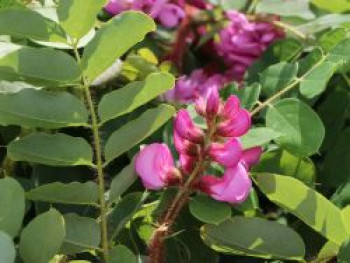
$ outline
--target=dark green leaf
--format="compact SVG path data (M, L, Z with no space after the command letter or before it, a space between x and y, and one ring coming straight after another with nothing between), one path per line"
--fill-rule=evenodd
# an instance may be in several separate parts
M112 248L110 252L109 258L107 262L108 263L137 263L137 258L127 247L120 245L117 246Z
M73 137L63 134L55 134L35 133L13 142L8 147L8 154L11 159L15 161L24 161L56 166L66 166L87 165L92 166L93 151L88 143L83 138Z
M119 157L119 156L144 139L149 136L157 130L163 125L172 117L176 110L173 107L165 105L161 105L156 108L148 110L135 120L128 123L118 130L113 133L107 141L105 148L105 153L106 161L109 162L115 158Z
M317 152L321 145L325 134L325 129L317 114L306 104L295 99L284 99L275 104L268 110L266 118L266 125L276 131L283 135L275 140L284 148L289 151L294 155L301 157L307 157Z
M94 219L86 217L81 217L75 214L68 214L64 216L66 231L66 236L63 244L61 248L61 252L65 254L73 254L82 252L86 250L93 250L99 247L100 242L101 238L100 227L98 223Z
M22 225L22 221L24 216L25 210L25 205L24 192L20 184L15 180L8 177L0 180L0 230L8 234L13 237L16 237ZM1 259L1 252L0 257Z
M88 126L88 113L82 102L71 94L64 92L48 92L43 90L26 89L14 94L0 94L0 124L5 125L17 125L27 127L40 127L49 129L70 126Z
M219 224L231 217L231 207L227 203L219 202L207 196L203 195L197 195L193 197L189 203L189 207L190 211L196 218L205 223L218 225Z
M96 183L92 182L81 183L77 182L73 182L68 184L64 184L57 182L54 183L42 185L26 193L26 198L30 200L36 201L40 201L52 203L74 204L79 205L98 205L98 187Z
M86 46L82 61L84 72L89 82L91 82L98 76L113 64L116 60L118 58L126 52L134 45L144 39L145 35L151 31L155 30L155 25L152 19L143 13L137 12L129 11L115 17L100 29L93 40ZM116 43L117 40L123 40Z
M339 250L338 256L337 257L338 261L336 262L341 263L350 263L350 238L348 238L342 245Z
M100 118L102 123L120 116L130 112L151 100L162 94L174 86L174 78L170 75L166 73L154 73L147 76L146 81L132 82L123 88L117 90L105 95L100 102L98 110Z
M299 260L303 259L305 252L304 243L300 236L290 228L281 224L260 218L246 218L238 216L224 222L217 226L213 225L205 225L202 229L202 236L205 242L213 249L219 252L242 255L249 255L257 257L295 260Z
M22 232L21 237L20 246L20 250L21 256L25 263L48 263L54 256L59 250L64 240L66 234L65 227L64 219L62 215L54 209L50 209L49 211L38 216L33 219Z

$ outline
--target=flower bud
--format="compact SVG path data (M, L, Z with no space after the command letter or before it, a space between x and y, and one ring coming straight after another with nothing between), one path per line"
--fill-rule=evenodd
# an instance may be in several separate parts
M252 183L250 179L244 166L239 163L236 167L227 169L222 177L220 178L212 176L203 176L200 181L199 188L213 198L213 199L234 204L238 204L244 202L248 196L250 192L252 187Z
M220 104L220 99L219 94L217 88L213 87L207 89L204 94L199 96L196 101L195 108L198 114L204 117L211 119L216 116L219 110Z
M166 186L169 182L174 181L174 174L176 178L175 170L174 161L170 151L167 145L165 144L154 143L145 147L140 151L136 157L135 164L135 171L140 177L145 188L153 190L157 190L162 188Z
M175 130L174 132L174 144L176 149L179 154L183 154L193 156L197 156L199 152L200 148L200 145L196 144L193 143L185 139L178 135L178 134Z
M212 143L209 147L209 152L208 150L209 155L213 160L226 167L235 167L238 163L241 157L242 153L242 147L240 141L236 138L232 138L227 141L223 144L217 143Z
M242 154L241 161L246 167L247 170L251 169L250 168L258 163L261 155L263 151L262 147L254 147L252 148L251 148L244 150Z
M238 137L244 135L249 129L251 125L251 118L250 114L247 110L243 109L240 109L235 115L229 117L229 118L218 125L217 132L218 135L224 137Z
M176 133L182 138L194 143L201 144L203 143L204 139L204 134L202 130L200 128L196 127L187 111L183 109L181 109L175 118L175 122L174 127Z
M233 95L231 95L227 100L225 103L223 108L220 114L224 120L227 119L229 119L233 117L239 112L240 108L240 102L237 96Z
M179 157L180 165L181 163L181 168L185 175L186 174L190 174L193 170L195 165L196 159L197 161L196 157L192 156L184 155L186 154L181 154Z

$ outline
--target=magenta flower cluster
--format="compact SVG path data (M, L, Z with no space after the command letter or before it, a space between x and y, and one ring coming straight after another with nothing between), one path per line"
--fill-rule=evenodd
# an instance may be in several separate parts
M179 110L174 120L174 143L179 156L179 167L175 167L175 162L167 145L156 143L144 147L136 157L135 169L147 189L156 190L172 185L182 184L194 175L196 179L195 188L209 195L216 200L235 204L243 202L249 195L252 185L248 172L251 166L256 164L262 152L261 146L249 149L243 149L239 137L245 134L251 126L251 117L249 112L241 107L239 99L235 96L231 96L225 103L220 100L217 88L211 87L203 94L197 98L195 108L198 114L206 120L207 125L206 129L201 129L193 122L188 111L184 109ZM213 161L224 167L225 171L223 176L219 177L205 174L208 167Z
M136 10L141 11L149 15L156 20L162 25L168 28L171 28L177 26L185 15L183 7L180 3L173 3L168 0L110 0L106 6L105 5L105 10L112 15L116 15L124 11L129 10Z
M251 23L245 15L236 11L228 11L226 14L230 22L228 26L221 30L219 34L221 38L214 45L217 53L224 61L229 68L229 74L235 81L241 81L248 67L252 65L253 62L257 60L270 44L279 39L284 37L284 32L276 28L272 23L259 21Z

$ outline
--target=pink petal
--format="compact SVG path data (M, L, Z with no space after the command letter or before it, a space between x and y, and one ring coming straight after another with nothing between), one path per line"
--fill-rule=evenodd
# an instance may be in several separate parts
M209 150L209 154L212 159L222 165L226 167L235 167L238 163L241 158L242 152L242 148L241 144L237 138L233 138L229 140L224 144L214 143L210 144Z
M238 137L243 135L248 131L251 126L251 118L250 114L247 110L243 109L241 109L236 115L226 121L223 122L219 125L217 130L218 134L224 137Z
M175 118L175 122L174 127L178 135L187 140L194 143L202 143L204 138L204 136L203 132L200 128L196 127L191 118L187 110L183 109L180 109Z
M254 147L243 151L242 158L241 156L241 161L245 164L248 170L249 170L251 166L256 165L259 161L261 155L263 151L262 147Z

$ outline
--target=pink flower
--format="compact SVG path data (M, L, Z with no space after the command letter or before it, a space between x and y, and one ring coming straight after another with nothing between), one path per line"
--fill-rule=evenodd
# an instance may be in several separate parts
M220 31L220 40L215 45L218 55L222 57L226 65L230 67L229 73L234 80L239 81L242 80L246 70L263 53L270 44L276 40L284 37L284 33L280 30L276 29L274 25L268 22L250 22L244 14L232 10L226 13L230 23L227 27Z
M186 75L182 76L178 79L174 88L163 95L162 98L166 101L173 101L183 103L190 103L195 102L199 95L205 96L206 91L210 89L214 89L218 90L222 89L227 82L227 80L225 76L218 74L211 74L213 75L208 74L202 69L192 71L191 75L187 76Z
M110 0L105 7L105 10L109 13L113 15L116 15L124 11L129 10L135 10L135 0Z
M135 171L140 177L145 188L153 190L157 190L164 187L178 178L177 170L174 165L174 161L170 151L167 145L165 144L154 143L145 147L140 151L136 157L135 166Z
M231 167L235 167L238 163L241 157L242 153L242 147L240 141L236 138L232 138L227 141L223 144L217 143L212 143L209 148L208 152L210 157L215 161L224 166L227 168Z
M193 171L195 164L197 160L198 159L194 156L191 156L183 154L180 154L179 159L181 167L182 170L184 174L189 174Z
M238 204L244 202L248 196L250 192L252 187L252 183L244 166L240 163L233 168L230 168L225 171L224 176L220 178L212 176L203 176L200 181L200 189L204 192L211 196L213 199L234 204Z
M208 88L206 91L205 90L203 95L198 96L195 106L197 113L202 116L210 119L214 117L215 117L219 110L220 104L220 99L218 91L216 87L214 87L216 86Z
M217 134L223 137L238 137L244 135L249 129L251 125L251 118L250 114L247 110L240 108L240 104L238 98L235 96L230 96L226 102L221 113L222 121L217 128Z
M183 138L174 130L174 144L176 149L179 154L183 154L193 156L197 156L200 150L198 144L195 144Z
M187 110L181 109L177 114L175 118L174 127L175 131L178 135L184 139L194 143L199 144L203 143L204 138L204 134L202 130L200 128L196 127L191 118Z
M256 165L259 161L260 157L263 152L263 151L262 147L258 146L260 147L255 147L248 149L244 150L242 154L241 160L244 165L245 165L247 170L249 170L251 167L252 166Z

